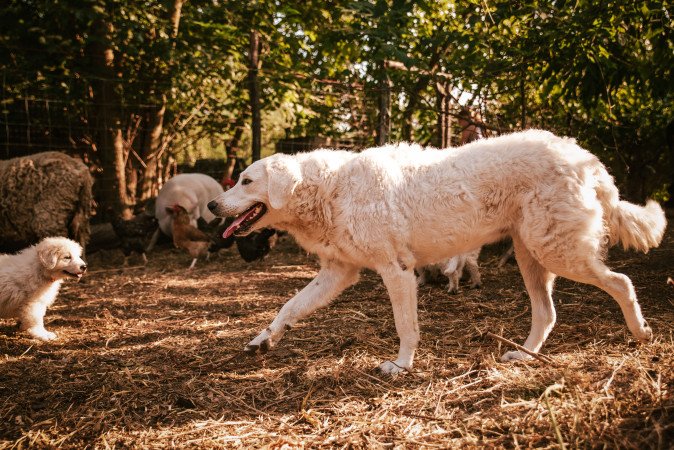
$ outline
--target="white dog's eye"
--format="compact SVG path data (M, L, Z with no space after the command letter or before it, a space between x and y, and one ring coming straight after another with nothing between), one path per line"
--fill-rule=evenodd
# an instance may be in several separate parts
M67 255L63 257L63 260L69 261L73 258L69 255Z
M243 184L241 185L247 185L253 182L252 181L252 180L248 178L244 178L241 183Z

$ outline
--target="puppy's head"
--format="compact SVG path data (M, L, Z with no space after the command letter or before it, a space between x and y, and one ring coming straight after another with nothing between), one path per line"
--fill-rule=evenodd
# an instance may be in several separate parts
M217 197L208 204L208 208L216 215L221 217L236 216L234 221L222 236L226 238L233 234L237 236L244 236L254 231L274 224L280 216L279 212L287 206L296 188L302 180L302 175L299 164L293 156L278 154L255 162L242 172L235 186Z
M66 238L60 237L52 237L44 239L36 245L37 256L44 269L53 280L71 277L80 279L87 270L87 264L82 258L82 248L78 243Z

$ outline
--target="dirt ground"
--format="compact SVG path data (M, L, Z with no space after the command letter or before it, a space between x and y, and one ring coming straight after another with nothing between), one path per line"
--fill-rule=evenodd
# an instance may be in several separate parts
M80 283L68 282L46 318L47 328L60 336L56 342L36 343L17 331L12 321L0 321L0 448L165 448L169 447L220 448L383 448L584 447L671 448L674 443L674 288L665 281L674 275L674 236L671 225L663 245L647 255L611 250L610 266L632 277L643 311L656 336L652 345L638 345L629 333L616 303L598 289L559 279L556 288L557 324L542 351L552 360L500 364L498 357L511 348L486 333L490 332L521 343L530 326L530 305L515 263L499 272L495 263L503 246L489 247L482 255L483 288L449 296L440 283L419 289L419 314L422 337L413 372L392 378L378 375L374 369L383 360L395 358L398 343L391 310L383 284L375 274L365 271L360 282L340 296L334 303L298 325L265 357L245 357L240 349L271 321L282 304L317 274L317 263L286 239L263 261L247 265L232 249L188 272L189 256L167 246L150 255L149 265L121 270L121 251L100 252L89 256L91 271Z

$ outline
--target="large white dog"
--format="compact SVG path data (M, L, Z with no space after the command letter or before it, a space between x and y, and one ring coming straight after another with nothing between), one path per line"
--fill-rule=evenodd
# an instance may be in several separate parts
M20 322L21 329L27 331L32 337L42 340L56 339L56 334L45 329L43 319L47 309L55 300L64 278L70 277L79 279L87 269L87 265L82 259L82 249L79 244L69 239L60 237L52 237L44 239L36 245L27 248L16 254L0 254L0 318L17 318Z
M660 205L650 200L644 208L621 200L613 180L599 160L570 139L557 137L549 132L532 130L471 143L453 150L423 149L415 145L403 144L370 149L358 154L343 151L321 150L290 156L278 154L256 162L243 172L236 186L212 200L208 206L217 216L239 215L227 232L242 235L267 226L289 231L305 249L320 256L321 270L315 279L282 307L274 321L245 347L248 352L267 351L299 320L333 300L342 290L356 282L361 268L371 268L380 274L390 296L400 343L398 358L378 366L383 373L395 373L411 367L419 338L415 268L437 262L511 235L516 256L532 305L532 326L524 347L537 353L557 320L552 298L553 281L557 275L596 286L610 294L620 306L630 330L639 341L649 341L653 334L642 316L630 278L612 271L603 262L607 247L618 242L644 252L660 244L667 223ZM511 351L504 354L502 360L530 358L526 353Z

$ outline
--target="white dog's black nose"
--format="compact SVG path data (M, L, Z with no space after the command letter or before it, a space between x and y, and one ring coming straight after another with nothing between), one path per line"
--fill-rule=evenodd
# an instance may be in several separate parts
M86 265L88 264L83 264L79 267L82 272L86 271L88 266Z
M215 212L215 210L217 207L218 206L216 201L214 199L207 204L208 209L212 212Z

